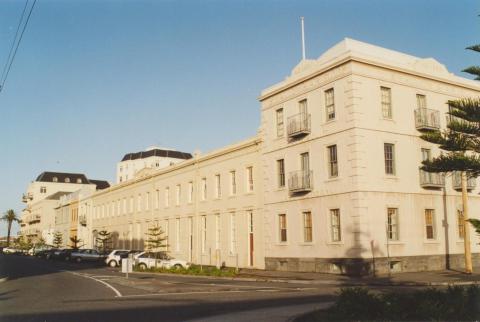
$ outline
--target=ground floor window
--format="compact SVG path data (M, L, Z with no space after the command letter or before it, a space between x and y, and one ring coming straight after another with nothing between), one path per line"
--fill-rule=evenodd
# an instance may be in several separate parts
M287 240L287 229L286 214L280 214L278 215L279 219L279 238L280 242L286 242Z
M431 239L431 240L435 239L436 235L435 228L435 214L434 209L425 209L425 223L426 235L426 239Z
M307 211L309 212L303 212L304 230L304 242L312 242L313 238L312 229L312 216L311 212Z
M331 209L330 211L330 215L331 235L331 239L333 242L337 242L341 241L341 224L340 213L340 209Z

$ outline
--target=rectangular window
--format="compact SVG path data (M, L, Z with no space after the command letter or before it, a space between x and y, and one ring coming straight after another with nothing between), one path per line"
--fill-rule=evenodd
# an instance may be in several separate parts
M230 191L231 195L235 195L236 193L236 171L231 171L230 174L230 183L231 183L230 187Z
M338 169L337 150L337 146L335 145L333 145L328 147L329 167L329 177L333 178L338 176Z
M386 87L381 87L381 99L382 115L384 118L391 119L392 117L392 112L391 93L391 89Z
M41 187L40 189L40 193L46 193L47 191L46 187Z
M130 198L130 213L133 213L134 211L134 198L132 195Z
M159 208L160 200L160 191L157 189L155 193L155 208L157 209Z
M235 254L236 252L236 228L235 213L231 213L230 216L230 252L231 254Z
M122 200L118 199L116 204L117 206L117 216L121 215L121 201Z
M279 221L279 238L280 242L287 242L287 229L286 214L280 214L278 215Z
M388 208L387 211L387 236L389 240L395 241L399 240L399 236L398 215L398 209L396 208Z
M201 249L203 255L206 251L207 237L207 222L205 214L204 216L201 216Z
M335 118L335 113L334 94L334 89L332 88L326 91L325 92L325 99L326 113L326 117L327 121L334 120Z
M127 198L123 198L123 214L125 215L127 212Z
M201 183L202 199L202 200L206 200L207 198L207 182L206 178L202 178Z
M170 192L169 187L166 187L165 189L165 193L164 197L165 207L169 207Z
M312 242L313 238L312 227L312 217L311 212L303 212L304 232L304 242Z
M194 193L193 189L194 189L193 183L191 180L188 184L188 203L192 203L193 201L193 191Z
M277 137L283 137L284 133L284 123L283 108L281 108L276 110L276 123L277 133Z
M424 95L418 94L416 95L417 101L417 107L420 109L426 109L426 96Z
M176 221L176 232L175 236L176 240L176 250L177 252L180 251L180 218L177 218Z
M281 160L277 160L277 164L278 182L278 187L281 187L279 188L285 187L285 172L284 159L279 159Z
M176 186L176 204L177 206L180 205L181 195L181 185L179 184L177 185Z
M215 217L215 246L217 250L220 249L220 214L216 214Z
M386 143L384 145L384 149L385 169L385 173L389 175L395 175L395 153L394 144Z
M341 226L340 209L331 209L330 212L330 216L331 234L331 238L332 242L337 242L341 241Z
M465 231L464 219L463 212L462 210L457 210L457 218L458 232L458 236L460 239L464 239Z
M145 209L147 212L150 208L150 194L151 193L147 192L145 198Z
M215 192L216 198L221 198L221 178L220 174L216 174L218 175L215 175Z
M252 192L254 189L253 168L254 167L250 166L248 167L247 168L247 192Z
M140 212L141 210L141 208L142 198L140 193L137 198L137 212Z
M425 219L426 235L426 239L432 240L436 238L435 223L435 214L434 209L425 209Z

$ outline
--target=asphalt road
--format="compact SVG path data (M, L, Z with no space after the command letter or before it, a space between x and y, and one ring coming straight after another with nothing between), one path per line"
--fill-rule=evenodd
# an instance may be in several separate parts
M104 267L97 267L87 264L78 264L52 261L24 256L0 254L0 321L37 321L41 322L60 321L126 321L130 322L155 321L286 321L299 314L330 305L334 299L336 288L332 286L259 282L171 275L131 274L128 279L116 269Z

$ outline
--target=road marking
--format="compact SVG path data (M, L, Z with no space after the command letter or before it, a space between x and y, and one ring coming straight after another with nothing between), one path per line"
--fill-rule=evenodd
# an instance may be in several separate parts
M125 295L121 297L123 298L136 297L143 297L158 296L179 295L189 295L202 294L223 293L239 293L248 292L250 291L242 290L231 290L227 291L202 291L182 292L175 292L155 293L145 294Z
M118 297L122 297L122 294L114 287L110 284L104 281L88 275L74 272L66 270L62 270L60 271L71 273L71 274L83 277L89 278L103 284L115 292L117 298Z

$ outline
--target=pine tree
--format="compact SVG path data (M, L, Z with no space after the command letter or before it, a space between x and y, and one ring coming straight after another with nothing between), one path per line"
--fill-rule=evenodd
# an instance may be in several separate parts
M70 240L72 249L79 249L77 248L84 246L82 245L79 246L79 245L82 241L82 239L80 239L76 236L74 236L69 238Z
M99 244L98 247L103 253L106 253L110 247L110 245L112 238L111 233L105 230L101 230L103 231L99 231L97 236L96 238L96 242Z
M61 232L55 232L53 238L53 244L55 248L60 248L60 247L63 243L63 236Z
M468 178L477 177L480 173L480 99L466 98L467 99L453 100L447 102L449 106L447 129L442 131L438 130L423 134L421 138L427 141L438 145L440 149L444 151L441 155L431 160L427 160L423 161L422 169L428 172L443 173L461 173L462 191L464 230L465 260L465 269L467 273L472 273L472 268L469 231L468 223L468 205L467 182Z
M145 248L149 251L158 251L162 248L166 248L167 244L164 242L168 239L162 235L164 235L164 231L162 230L161 226L157 225L148 228L147 234L146 232L147 238L145 242Z
M475 80L480 80L480 66L471 66L467 68L462 71L476 76ZM480 45L475 45L465 48L476 52L480 52Z

